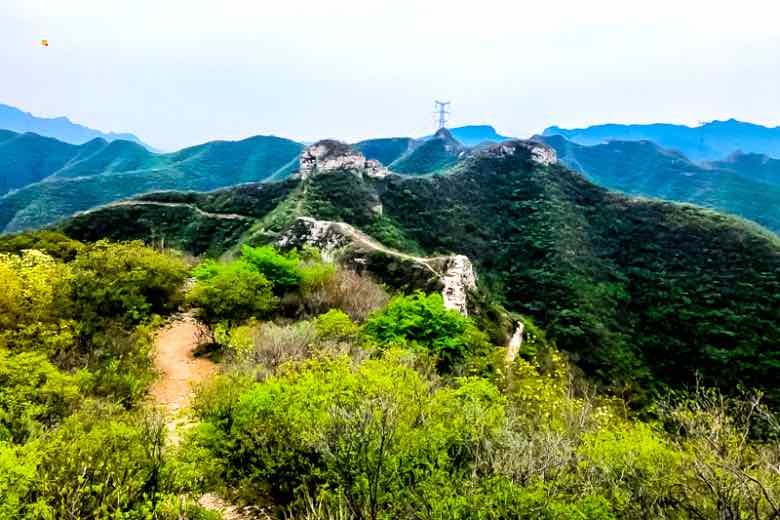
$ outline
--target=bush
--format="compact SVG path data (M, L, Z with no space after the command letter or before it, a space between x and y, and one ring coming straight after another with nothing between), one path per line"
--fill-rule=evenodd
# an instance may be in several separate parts
M188 295L188 302L198 308L198 317L208 325L213 325L222 321L231 324L235 324L252 317L264 318L275 308L276 300L272 292L272 283L262 274L243 262L238 261L220 266L212 276L197 283Z
M383 348L388 346L409 344L429 351L437 358L439 368L446 373L462 366L469 357L485 357L492 349L485 334L478 331L470 320L456 311L445 308L442 295L417 293L413 295L396 297L383 309L372 313L364 325L364 334Z
M397 517L406 510L407 498L419 495L427 481L439 473L462 479L475 473L485 447L495 440L504 423L503 400L493 385L481 380L463 380L457 387L434 392L418 373L404 365L397 354L390 353L381 360L370 360L355 367L347 357L313 360L295 366L289 365L277 375L244 391L232 407L212 397L207 401L223 403L198 410L205 423L195 441L206 445L220 463L221 473L216 478L225 480L228 485L239 485L245 497L254 503L271 503L283 508L288 506L298 513L306 510L305 496L318 497L330 504L342 499L355 516L366 518Z
M340 267L334 267L328 276L323 278L320 284L307 284L302 292L287 302L290 307L302 308L304 313L309 316L315 316L326 312L332 309L344 310L354 321L363 322L371 312L385 306L389 299L386 291L369 277Z
M166 491L165 471L162 450L165 432L164 424L154 416L124 414L109 406L90 404L81 411L65 420L62 426L34 445L36 454L29 464L37 464L37 474L33 481L26 484L28 491L21 507L22 517L43 518L133 518L120 514L133 511L139 513L135 518L150 518L160 505Z
M85 382L86 373L72 375L61 372L49 362L44 354L31 352L12 354L0 348L0 443L6 441L17 443L24 443L32 436L41 433L45 428L54 426L71 413L81 401L80 391Z
M299 268L300 261L295 253L281 254L271 246L266 246L254 248L245 244L242 248L242 260L251 266L273 283L274 291L278 295L296 288L302 284L304 277Z
M69 299L71 304L66 315L82 322L85 326L94 328L107 319L119 318L131 325L138 324L152 314L165 314L174 311L181 301L181 288L190 268L181 257L171 254L158 252L138 242L116 243L100 241L78 255L71 265L74 272L70 285Z

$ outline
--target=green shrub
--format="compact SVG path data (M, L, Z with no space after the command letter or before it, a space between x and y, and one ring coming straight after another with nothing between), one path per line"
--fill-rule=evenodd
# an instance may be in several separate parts
M44 353L25 352L14 354L0 348L0 442L7 441L22 443L45 428L53 426L71 413L80 401L80 387L85 384L86 373L72 375L61 372L48 361Z
M429 351L437 358L439 367L443 372L451 371L462 364L474 354L485 355L492 349L486 335L478 330L468 318L455 311L444 307L442 295L417 293L409 296L400 296L391 300L385 308L371 314L364 325L364 332L367 337L376 342L383 348L389 346L410 344Z
M137 324L153 313L164 314L175 310L181 300L180 291L189 269L184 260L172 254L161 253L145 246L141 242L115 243L100 241L78 255L71 265L74 271L70 286L69 297L71 304L68 314L88 325L94 326L104 319L123 318L128 324Z
M299 267L300 261L295 253L281 254L271 246L266 246L254 248L245 244L242 248L242 260L251 266L273 283L275 294L281 294L287 291L292 290L300 286L304 279Z
M391 517L405 509L406 497L416 496L418 485L439 471L456 476L468 476L474 472L485 445L493 442L504 424L503 401L494 386L483 380L463 380L457 387L432 393L428 383L416 372L402 364L397 353L391 352L381 360L371 360L354 367L348 358L322 359L291 366L266 381L247 389L232 406L226 404L236 397L215 400L212 391L204 389L209 405L198 410L206 421L195 440L207 447L220 463L221 473L215 477L239 486L245 497L255 503L270 503L303 511L307 494L329 501L345 500L354 513L364 518ZM223 391L235 396L232 386L219 383Z
M135 511L139 513L135 518L151 518L166 493L165 466L162 456L162 449L165 433L164 424L155 416L123 414L108 405L88 404L83 410L65 420L62 425L37 443L37 473L30 487L23 510L30 518L134 518L121 514ZM151 514L143 517L143 512Z
M223 265L210 277L197 283L188 296L188 302L198 308L198 315L201 320L210 325L223 321L231 324L235 324L252 317L262 318L267 316L276 305L276 299L272 294L273 285L265 276L244 262L239 261Z

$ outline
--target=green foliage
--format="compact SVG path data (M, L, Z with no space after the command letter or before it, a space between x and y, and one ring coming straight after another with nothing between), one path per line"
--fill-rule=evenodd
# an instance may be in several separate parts
M180 289L188 271L188 265L177 255L156 252L139 242L131 242L116 244L101 240L79 254L72 263L73 277L70 283L70 295L73 305L69 310L69 316L83 320L86 324L94 326L99 320L119 317L129 324L137 324L150 314L164 314L175 310L181 300Z
M201 270L197 276L203 277L189 293L187 299L190 304L197 306L199 318L209 325L223 321L234 324L252 317L262 318L268 315L277 303L272 291L274 284L247 262L237 261L219 267L208 272Z
M36 352L22 352L14 355L4 349L0 349L0 443L5 442L23 443L46 428L56 425L76 408L81 399L81 389L86 386L85 378L89 376L84 373L71 374L63 373L50 363L45 354Z
M486 336L477 329L470 320L456 311L445 308L441 295L416 293L408 296L400 296L391 300L385 308L370 315L364 326L364 334L383 348L399 345L410 344L429 351L436 357L440 370L450 371L463 364L468 357L475 355L485 355L491 348Z
M329 502L344 499L355 515L371 518L383 517L404 511L404 496L411 496L432 478L471 474L482 444L498 433L504 420L502 399L487 381L465 380L455 388L433 393L417 373L401 364L393 354L380 361L368 361L354 368L346 358L308 362L243 391L236 405L214 404L199 411L206 421L197 438L221 464L217 479L240 484L245 495L256 501L272 498L281 507L289 506L299 511L306 507L302 494L307 489ZM455 429L447 424L453 417L462 418Z
M25 250L32 249L40 251L56 259L68 262L74 259L79 252L84 249L84 245L77 241L70 238L58 231L53 231L43 230L27 233L0 236L0 253L16 253Z
M449 136L449 139L444 139L437 136L426 141L416 147L390 164L389 169L394 172L411 175L418 175L431 173L443 169L456 163L459 155L463 148Z
M456 173L424 179L386 179L381 187L384 216L393 219L403 232L428 252L450 251L467 255L497 290L506 309L533 318L561 349L571 353L578 366L613 390L640 402L664 385L694 384L697 371L706 383L732 389L742 384L768 389L775 401L780 335L776 296L779 292L780 240L749 224L694 207L627 198L604 191L560 166L542 167L532 162L529 156L519 152L511 157L484 156L464 162Z
M317 317L314 322L317 334L321 338L325 340L334 340L336 341L354 337L359 333L359 327L352 320L349 315L340 310L333 309Z
M273 283L274 289L278 294L286 292L299 286L303 281L303 275L299 269L300 260L294 252L286 255L279 253L275 248L268 246L254 248L245 244L242 248L242 260Z
M164 461L161 456L165 430L161 421L149 416L125 416L101 407L87 406L84 410L69 418L54 432L42 442L37 443L37 475L29 490L19 516L26 518L68 518L101 517L138 518L149 517L158 507L165 489ZM124 516L119 513L132 511L137 514Z

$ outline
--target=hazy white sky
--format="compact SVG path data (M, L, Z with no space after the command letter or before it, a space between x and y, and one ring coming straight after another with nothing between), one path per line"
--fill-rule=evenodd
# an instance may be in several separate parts
M682 122L735 118L771 125L780 125L780 1L656 0L647 3L629 0L485 0L466 2L451 0L240 0L0 0L0 101L43 116L67 115L73 120L102 130L131 131L153 146L169 150L217 138L237 139L257 134L272 134L303 140L331 137L350 140L379 136L427 134L433 127L433 99L452 99L452 126L488 122L507 135L528 136L552 124L570 127L603 122ZM38 44L44 37L51 43L47 49Z

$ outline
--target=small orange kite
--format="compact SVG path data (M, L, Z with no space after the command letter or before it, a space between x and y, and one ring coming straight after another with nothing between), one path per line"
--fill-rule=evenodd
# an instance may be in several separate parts
M48 48L49 44L47 39L43 39L42 41L41 39L41 45Z

